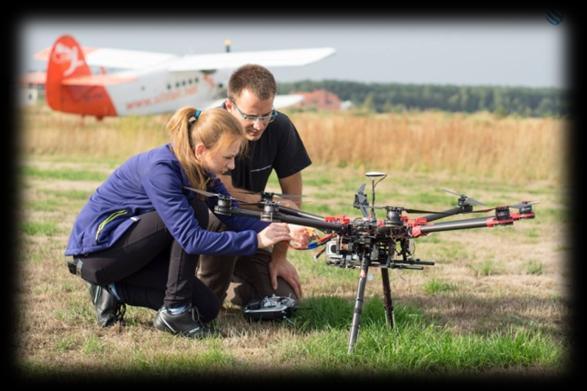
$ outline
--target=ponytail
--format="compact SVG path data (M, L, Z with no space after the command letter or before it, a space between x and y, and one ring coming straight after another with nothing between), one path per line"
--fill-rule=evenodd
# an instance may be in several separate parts
M173 150L187 176L191 186L205 191L208 179L204 169L195 157L195 147L197 143L202 143L209 149L237 140L241 140L241 152L246 144L243 127L232 115L222 108L215 108L203 112L191 107L184 107L176 111L167 124L167 128L170 133L170 142Z

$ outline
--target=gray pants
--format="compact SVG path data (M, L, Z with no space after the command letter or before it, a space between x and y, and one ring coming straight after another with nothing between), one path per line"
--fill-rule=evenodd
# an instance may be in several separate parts
M226 300L238 306L243 306L251 302L273 294L280 296L290 296L296 300L298 299L291 285L278 276L278 286L276 290L272 289L269 271L269 263L271 259L271 253L263 249L259 249L253 256L222 256L200 255L197 272L197 277L216 294L221 303ZM225 225L210 212L208 230L219 232L227 229Z

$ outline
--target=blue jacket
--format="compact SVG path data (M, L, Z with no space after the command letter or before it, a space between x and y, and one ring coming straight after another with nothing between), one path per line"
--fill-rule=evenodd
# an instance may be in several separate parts
M111 175L95 192L81 211L74 224L65 253L74 256L88 254L110 248L144 213L156 211L173 237L188 254L253 255L257 248L257 234L269 224L253 218L238 216L217 216L233 231L221 232L212 232L199 225L191 203L196 194L183 188L191 185L171 148L167 144L132 157L114 171ZM211 178L207 191L228 194L226 189L218 178ZM213 209L216 199L210 197L207 202L209 208Z

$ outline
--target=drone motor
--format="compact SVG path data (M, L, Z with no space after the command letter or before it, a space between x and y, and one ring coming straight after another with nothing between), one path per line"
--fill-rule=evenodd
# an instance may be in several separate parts
M224 215L230 215L231 213L232 203L230 199L229 198L219 197L216 206L214 207L214 211L219 214Z
M404 223L401 220L401 210L399 210L395 208L389 208L387 211L387 220L385 221L386 225L391 226L400 226Z
M262 221L272 222L273 220L273 216L277 209L273 203L269 202L268 202L263 205L263 210L261 214L260 219Z
M497 207L495 210L495 215L497 220L500 221L507 221L512 220L513 223L512 216L511 218L509 207Z

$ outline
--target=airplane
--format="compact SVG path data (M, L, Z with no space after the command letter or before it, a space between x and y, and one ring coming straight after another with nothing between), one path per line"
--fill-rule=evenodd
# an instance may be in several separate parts
M103 117L151 115L172 112L185 105L200 108L218 107L225 99L217 99L224 95L224 84L215 80L214 73L237 68L248 63L263 65L268 68L282 66L302 66L319 61L336 53L334 48L317 48L240 52L230 52L229 46L226 53L217 53L179 56L165 53L120 49L82 47L71 35L61 35L52 46L35 54L35 58L47 62L46 72L30 72L22 80L29 88L44 85L46 100L50 108L57 111L95 117L100 121ZM299 95L277 95L274 102L275 108L286 107L295 104L303 98ZM93 74L90 67L96 67L101 71ZM105 69L118 69L114 73Z

